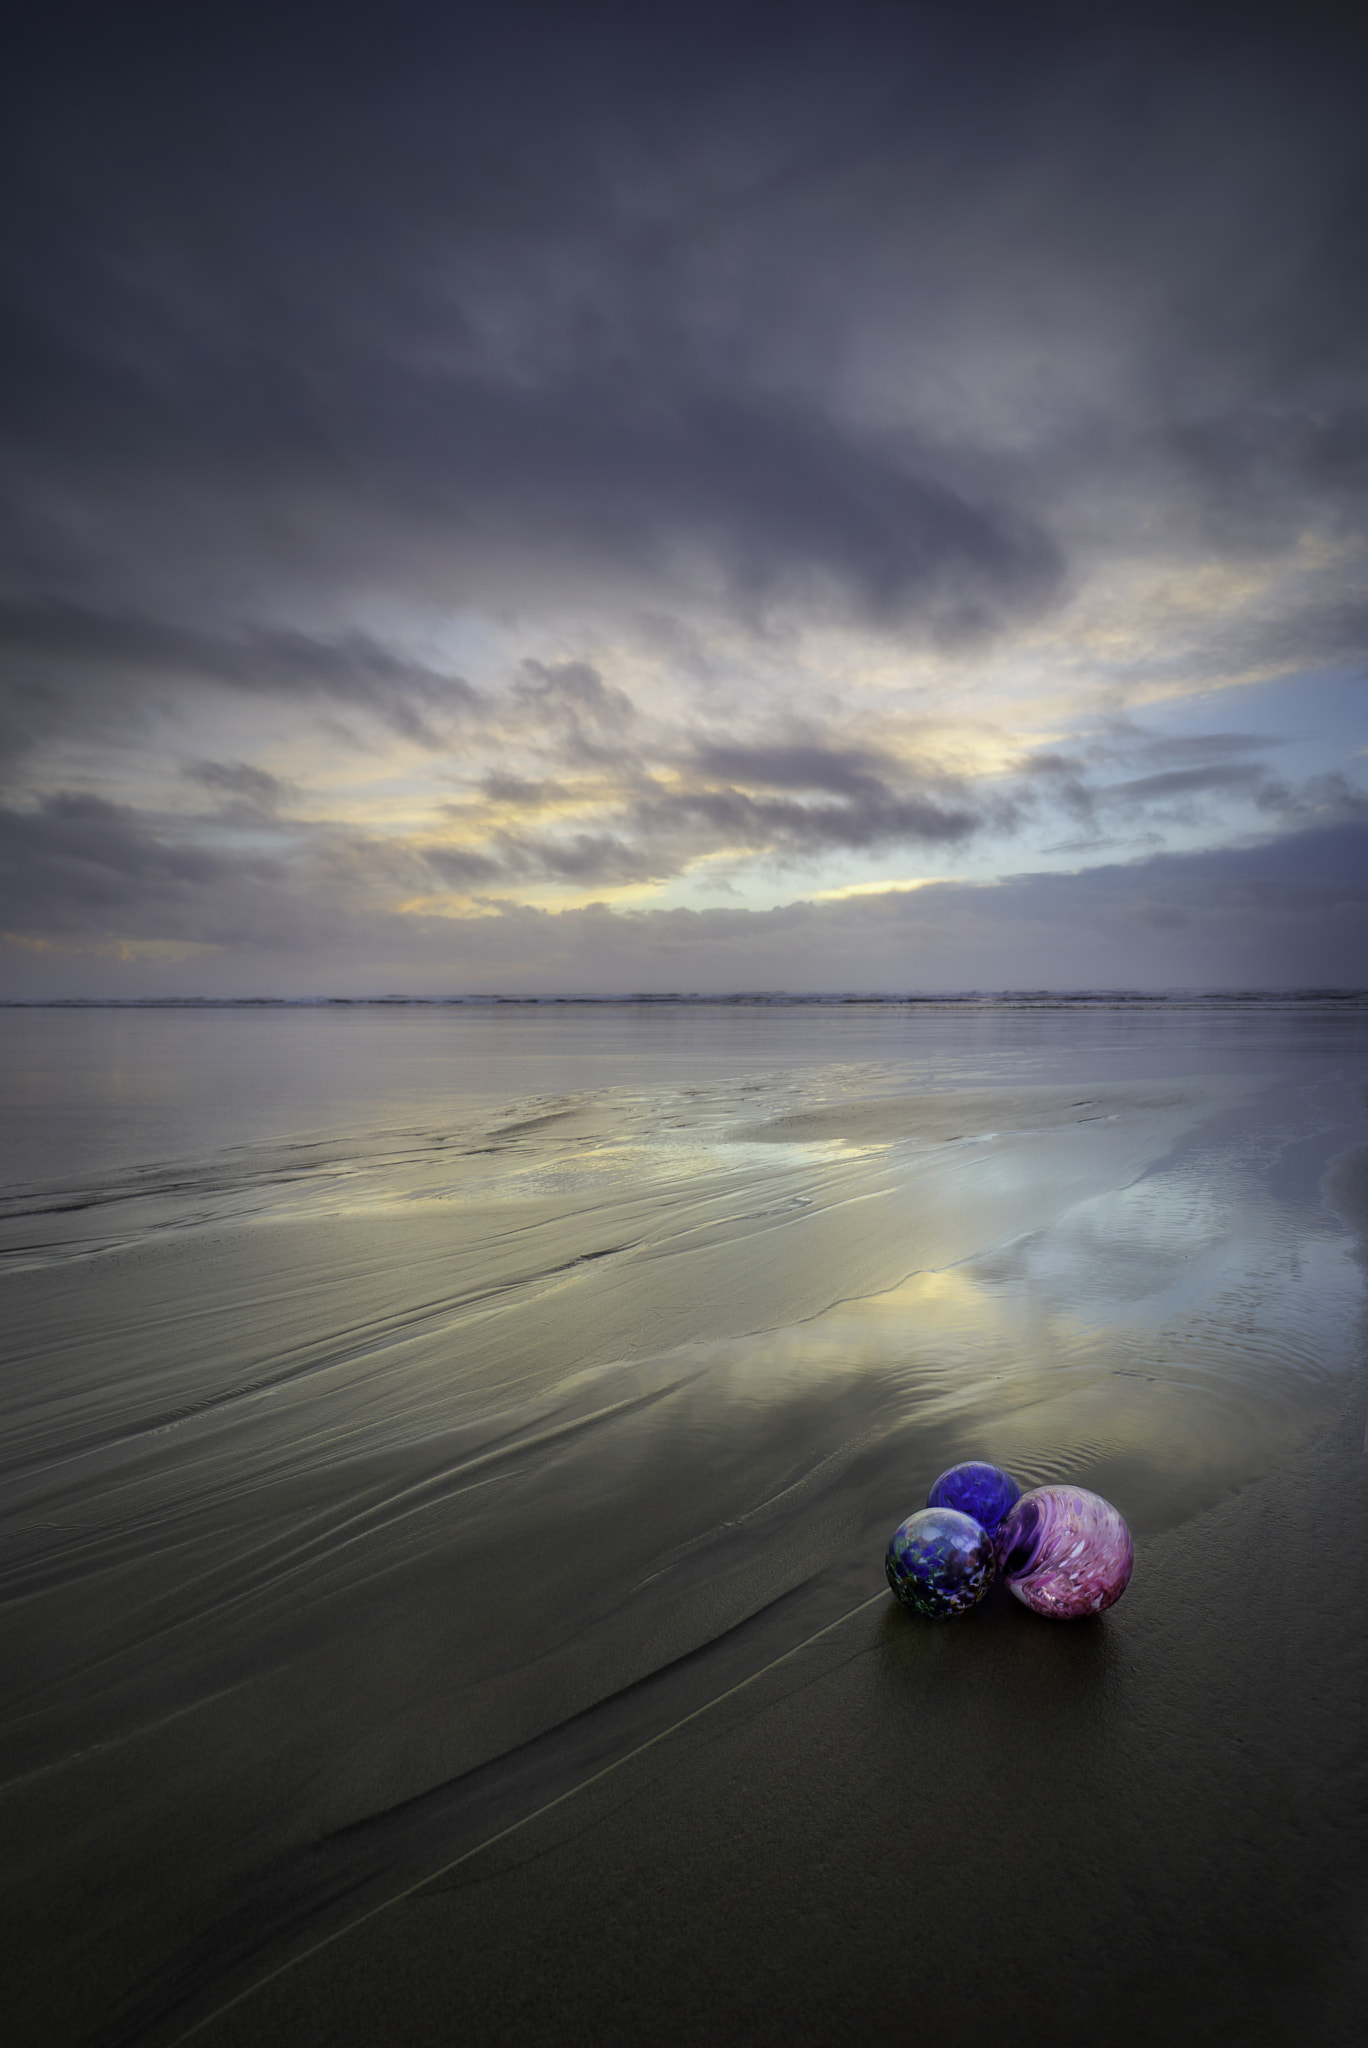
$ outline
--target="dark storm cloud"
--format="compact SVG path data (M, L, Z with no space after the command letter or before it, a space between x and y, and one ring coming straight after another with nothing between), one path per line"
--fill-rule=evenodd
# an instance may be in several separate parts
M1364 414L1353 388L1368 278L1355 195L1364 160L1356 96L1325 27L1187 20L1181 11L984 7L961 19L938 7L697 7L682 15L512 6L480 21L433 7L166 12L61 10L62 30L32 22L8 98L11 218L5 425L20 494L8 506L16 554L45 587L98 579L115 537L167 531L187 559L214 548L272 571L258 535L308 523L307 550L405 553L404 531L444 534L465 593L482 568L564 558L627 574L666 575L683 554L712 560L735 607L834 596L872 618L919 618L941 635L976 634L1051 600L1063 569L1051 508L1062 480L1121 465L1175 477L1205 522L1257 530L1314 502L1362 503ZM955 385L962 345L1002 333L1023 355L1070 352L1129 333L1130 370L1104 412L1051 399L1054 436L981 425ZM865 327L908 358L911 416L894 430L867 420L846 363ZM77 492L89 507L78 536L59 508Z
M320 498L313 526L325 538L345 507L447 536L471 590L471 564L546 560L655 578L687 550L721 568L728 602L744 613L826 592L864 616L887 621L922 614L941 635L960 638L1045 603L1061 582L1059 549L1029 512L935 475L937 459L901 437L901 445L822 416L819 400L796 402L760 388L720 388L699 368L671 365L644 334L631 373L552 367L533 386L492 369L413 371L377 352L339 370L306 403L320 415L310 432L288 417L240 423L223 449L192 421L176 432L156 425L121 455L122 466L155 494L174 492L181 469L192 471L198 492L220 467L226 484L290 502L301 471ZM156 387L110 393L121 420L155 414L162 395ZM202 395L203 417L211 422L234 398L209 388ZM282 378L309 377L309 357L281 369ZM152 526L156 512L134 504L128 516ZM377 532L374 545L394 554L404 545ZM91 496L103 495L106 478L90 478ZM71 458L89 458L93 436ZM214 513L199 514L212 534Z
M160 935L168 916L174 929L182 913L218 890L244 880L255 883L280 877L280 864L260 856L224 855L184 841L166 841L135 810L91 796L61 793L29 813L0 808L0 920L11 930L40 936L154 930Z
M114 614L63 600L0 602L0 659L12 690L13 724L22 726L26 700L64 702L78 721L92 694L170 682L189 687L207 682L253 696L323 703L368 712L406 736L434 746L442 742L438 724L470 711L480 700L466 680L405 659L358 631L330 639L278 627L255 627L233 635L178 624L144 614Z
M29 213L9 291L8 432L27 505L36 479L81 488L93 504L117 492L122 522L155 526L167 493L192 512L179 543L252 547L241 501L307 510L314 539L383 518L442 533L465 565L553 558L658 575L682 549L711 560L740 608L800 594L813 575L857 609L888 617L923 609L941 631L961 635L1048 597L1059 579L1059 553L1030 510L962 474L909 429L894 438L841 417L813 389L788 390L753 350L696 331L722 251L710 182L710 63L743 57L740 86L777 130L759 154L801 160L824 125L819 80L779 42L761 53L759 20L718 40L704 13L696 36L630 29L606 65L584 61L596 24L534 20L531 52L516 33L449 38L436 11L417 22L407 67L400 21L387 21L388 75L356 74L345 35L310 51L308 101L293 105L291 73L215 71L173 37L147 77L106 79L93 100L78 68L48 87L60 114L45 130L25 104L14 109ZM639 220L635 181L650 116L658 116L668 185ZM60 538L14 505L9 517L38 569L62 574ZM782 266L806 265L803 230L772 244ZM535 60L547 48L568 59L553 82ZM797 70L773 109L767 72ZM668 68L667 46L681 40L686 72ZM172 88L180 109L139 103ZM125 125L133 105L148 118L136 138ZM239 58L259 31L247 14ZM740 138L721 135L723 162Z

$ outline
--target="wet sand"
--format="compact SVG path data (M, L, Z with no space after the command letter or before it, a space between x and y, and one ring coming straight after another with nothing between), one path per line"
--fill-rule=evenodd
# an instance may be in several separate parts
M1039 2039L1083 2012L1118 2038L1267 2039L1308 1998L1326 2040L1350 1994L1361 1877L1364 1328L1362 1275L1348 1231L1366 1223L1363 1030L1283 1035L1220 1020L1218 1040L1037 1038L995 1055L856 1063L427 1106L163 1162L132 1160L16 1188L0 1225L6 1348L0 1608L10 2018L34 2048L210 2041L826 2040L992 2021L1004 1996ZM1051 1626L1000 1599L963 1622L928 1630L882 1594L882 1543L939 1469L965 1455L996 1455L1029 1484L1069 1475L1121 1504L1141 1559L1127 1599L1097 1625Z
M1001 1596L964 1623L922 1624L881 1599L639 1756L275 1978L193 2036L205 2048L441 2043L826 2042L929 2038L1199 2044L1361 2043L1368 2004L1368 1851L1365 1746L1368 1475L1358 1406L1286 1467L1181 1527L1140 1543L1135 1581L1121 1605L1097 1622L1051 1626Z

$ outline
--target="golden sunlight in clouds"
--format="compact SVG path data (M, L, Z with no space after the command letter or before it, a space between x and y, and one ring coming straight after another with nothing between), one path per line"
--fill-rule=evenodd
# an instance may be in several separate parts
M943 877L897 878L889 877L866 882L855 883L814 891L814 900L826 902L841 901L857 897L899 892L911 892L945 881Z

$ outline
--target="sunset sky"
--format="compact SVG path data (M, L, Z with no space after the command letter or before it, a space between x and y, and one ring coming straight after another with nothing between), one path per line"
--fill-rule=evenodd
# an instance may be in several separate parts
M1339 28L1349 10L1097 4L556 6L242 5L35 9L0 86L5 161L0 592L0 993L11 997L1368 983L1368 145L1362 52Z

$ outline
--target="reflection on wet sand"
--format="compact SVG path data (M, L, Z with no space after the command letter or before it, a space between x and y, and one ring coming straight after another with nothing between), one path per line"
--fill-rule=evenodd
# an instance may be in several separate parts
M436 1869L476 1814L492 1830L672 1726L876 1593L886 1533L958 1457L991 1456L1029 1483L1071 1477L1117 1500L1140 1538L1180 1526L1262 1472L1332 1412L1354 1363L1361 1276L1317 1177L1352 1140L1349 1079L1336 1063L1275 1087L1253 1059L1246 1071L1152 1084L918 1089L916 1074L785 1074L775 1081L537 1098L406 1130L252 1146L180 1167L110 1171L82 1207L61 1181L16 1192L8 1214L7 1561L0 1582L16 1917L28 1927L30 2039L117 2038L312 1925L337 1897ZM1081 1685L1109 1653L1086 1629L1054 1651ZM881 1655L976 1656L886 1631ZM1295 1188L1276 1170L1299 1147Z

